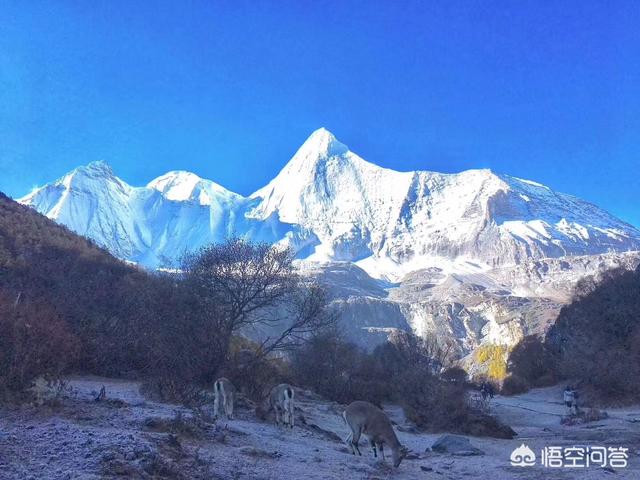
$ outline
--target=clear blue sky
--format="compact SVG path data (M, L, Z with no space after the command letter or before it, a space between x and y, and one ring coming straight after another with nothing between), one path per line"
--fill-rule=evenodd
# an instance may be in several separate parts
M0 190L17 197L81 164L98 159L106 160L127 181L137 186L171 169L188 169L245 195L269 181L313 130L323 125L368 161L399 170L424 169L447 172L481 167L535 180L595 202L624 219L640 226L639 189L640 105L640 2L636 1L383 1L144 1L140 0L80 1L3 0L0 10Z

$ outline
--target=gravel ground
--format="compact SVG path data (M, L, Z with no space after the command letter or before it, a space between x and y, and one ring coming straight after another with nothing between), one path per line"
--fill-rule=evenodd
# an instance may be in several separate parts
M297 391L297 423L294 429L280 429L271 423L258 421L249 409L238 408L235 421L208 422L209 415L199 416L183 407L146 400L139 392L136 382L91 377L69 378L70 391L55 406L0 408L0 479L101 479L105 478L160 479L302 479L447 479L470 478L515 479L557 479L640 478L640 408L611 410L609 419L578 426L564 426L559 423L563 412L559 388L539 389L516 397L495 397L490 408L515 429L519 436L511 441L471 437L471 443L485 453L479 456L454 456L427 451L440 434L414 433L398 407L390 406L386 409L397 425L401 442L413 450L413 454L397 469L374 459L369 448L362 448L363 457L353 457L341 441L348 433L340 414L343 406L325 401L309 392ZM510 453L523 443L537 453L545 446L600 445L629 447L629 467L606 470L597 467L549 469L538 465L531 467L512 467L509 462ZM97 402L93 399L104 384L107 400Z

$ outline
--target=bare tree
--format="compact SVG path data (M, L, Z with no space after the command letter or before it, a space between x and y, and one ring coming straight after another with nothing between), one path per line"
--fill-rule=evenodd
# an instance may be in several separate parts
M256 354L263 357L273 352L289 350L298 346L316 332L334 324L337 318L336 312L329 309L327 295L325 289L317 283L306 284L301 282L291 294L289 301L285 306L286 318L282 320L284 329L274 336L267 336L257 349Z
M326 295L319 285L306 282L294 271L292 250L264 243L255 243L235 238L222 243L205 247L195 254L187 256L183 262L184 279L192 289L197 292L201 307L209 325L216 333L216 348L220 366L227 357L232 335L255 329L267 329L272 332L282 325L282 330L267 336L255 351L256 358L262 358L269 353L289 348L314 331L333 322L335 317L328 312Z

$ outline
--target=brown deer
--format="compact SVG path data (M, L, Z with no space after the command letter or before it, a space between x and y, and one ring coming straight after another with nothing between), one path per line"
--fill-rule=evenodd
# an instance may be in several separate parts
M394 467L398 467L409 451L407 448L401 445L393 429L391 422L386 414L381 410L369 402L361 401L353 401L342 414L346 424L350 427L351 432L345 441L350 447L353 454L361 455L358 445L361 435L367 436L372 447L375 457L377 457L377 449L379 449L385 461L384 446L388 446L391 450Z

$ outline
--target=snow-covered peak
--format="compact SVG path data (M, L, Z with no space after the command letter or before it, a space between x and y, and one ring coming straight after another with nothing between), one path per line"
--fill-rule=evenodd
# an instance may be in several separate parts
M113 176L114 173L110 165L104 161L100 160L96 160L98 161L93 161L86 165L87 166L82 166L75 170L84 172L101 174L106 175Z
M348 151L348 147L337 140L335 136L329 131L323 127L312 133L302 145L294 157L307 157L311 156L321 158L327 158L333 156L344 154Z
M345 164L351 160L352 155L347 146L338 141L334 135L325 128L320 128L312 133L280 172L268 185L257 191L250 197L254 198L265 196L278 187L286 189L303 188L313 182L318 173L322 173L329 162Z
M178 201L195 201L203 205L212 205L213 203L242 197L207 179L203 179L194 173L186 171L171 171L147 183L147 188L159 191L163 196L169 200Z
M171 171L158 177L147 184L147 188L152 188L166 194L177 195L188 198L188 195L178 195L181 193L190 193L197 183L203 180L197 175L191 172L185 171Z

